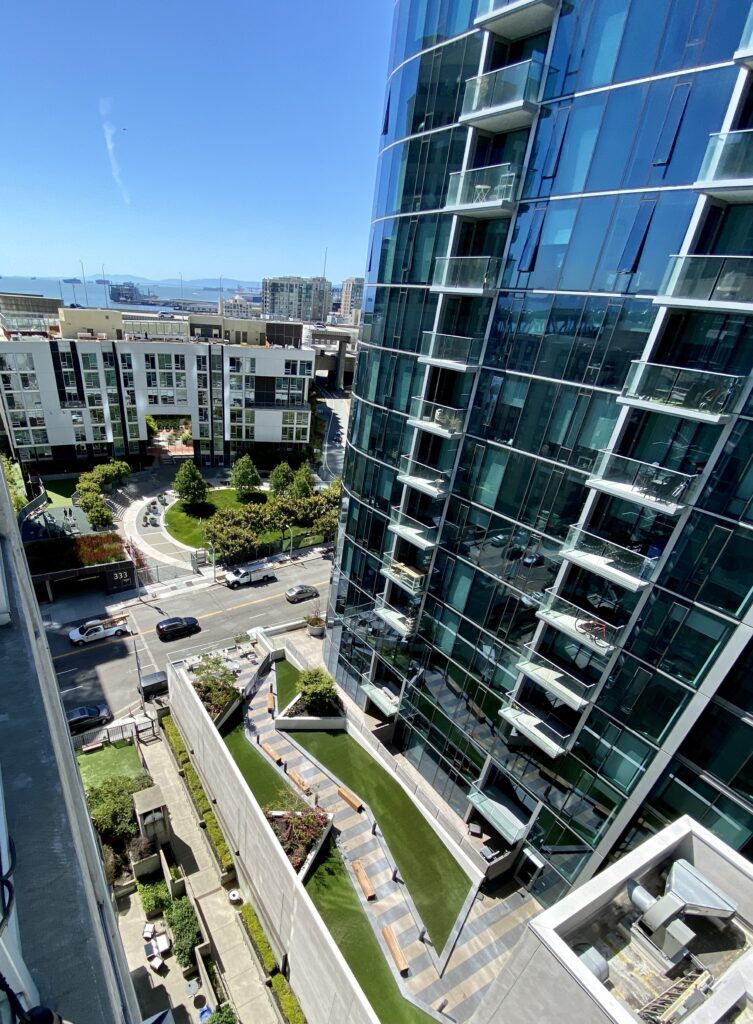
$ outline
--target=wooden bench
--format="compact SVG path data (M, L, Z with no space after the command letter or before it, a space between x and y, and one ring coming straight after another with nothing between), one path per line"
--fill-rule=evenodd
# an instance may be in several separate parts
M354 860L352 866L357 879L367 901L371 901L376 899L376 892L360 860Z
M409 970L409 964L400 946L392 927L386 926L381 929L383 938L392 956L398 970L401 975L406 974Z
M278 765L282 763L282 758L276 750L268 743L264 742L261 746L265 753L272 759L274 763Z
M337 792L341 799L356 811L360 813L363 809L363 801L351 791L344 787L339 787Z
M275 708L275 699L274 694L270 692L267 697L266 701L267 705L267 711L274 714Z
M88 753L100 750L104 748L104 742L100 741L98 742L94 742L82 745L81 749L83 753Z
M304 794L309 795L311 791L309 785L303 777L296 772L291 770L287 774L291 779L301 790Z

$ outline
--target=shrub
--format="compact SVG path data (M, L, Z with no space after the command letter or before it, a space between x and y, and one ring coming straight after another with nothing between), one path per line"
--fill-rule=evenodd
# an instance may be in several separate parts
M166 716L162 721L162 726L169 744L175 755L179 765L183 768L190 763L189 755L182 737L171 716Z
M320 809L308 808L300 812L288 812L282 815L264 809L265 816L294 869L299 871L307 856L321 836L328 823L328 815Z
M107 844L103 844L102 851L103 862L105 877L108 885L112 886L117 876L117 862L115 854L111 846Z
M167 885L164 880L151 883L147 883L137 880L137 888L145 915L148 917L163 913L168 907L171 901Z
M237 1024L237 1018L234 1012L229 1006L225 1005L214 1012L208 1019L208 1024Z
M165 910L165 918L173 936L173 950L178 963L183 969L191 966L193 962L193 952L200 939L200 931L198 921L192 905L186 896L169 903Z
M313 715L325 715L331 712L333 708L342 709L342 702L337 691L334 679L324 669L316 668L303 671L298 679L298 688L301 695L295 709L297 715L303 712Z
M134 793L150 786L152 782L148 775L143 774L137 777L125 776L113 776L88 791L87 796L91 819L100 835L117 839L126 839L137 833L132 797Z
M231 854L223 833L214 813L210 810L203 814L203 819L206 826L206 834L209 841L214 850L223 872L227 872L233 868L233 862Z
M306 1020L299 1003L288 982L284 975L280 974L276 974L271 978L271 983L283 1014L289 1024L306 1024Z
M133 861L141 860L153 855L155 851L155 847L152 841L144 837L139 835L128 844L129 853Z
M202 784L196 771L190 763L185 766L185 779L199 815L202 817L209 812L211 812L211 806L203 788Z
M266 973L271 974L276 970L277 966L274 954L254 909L249 904L244 904L240 911L243 924L248 935Z
M216 716L230 703L238 697L238 693L235 687L235 676L218 655L203 655L193 670L195 681L194 685L197 693L205 707L212 716Z
M90 504L88 508L84 509L90 524L95 529L113 525L113 516L110 510L105 503L101 495L98 495L95 501Z

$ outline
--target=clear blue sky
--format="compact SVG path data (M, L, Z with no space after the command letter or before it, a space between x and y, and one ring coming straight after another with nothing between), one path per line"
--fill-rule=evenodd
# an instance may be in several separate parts
M33 0L2 5L0 29L4 41L0 112L4 154L0 162L0 274L74 275L82 258L88 272L130 273L152 278L228 276L254 280L268 274L321 274L325 245L329 251L326 275L335 281L364 271L393 5L391 0L186 0L112 2Z

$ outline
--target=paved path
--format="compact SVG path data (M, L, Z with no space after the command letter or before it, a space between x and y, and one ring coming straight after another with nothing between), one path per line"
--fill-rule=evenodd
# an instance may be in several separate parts
M288 771L294 771L304 778L321 807L334 815L334 827L339 833L339 843L355 888L389 965L393 969L393 961L382 940L381 927L391 925L410 964L410 973L405 980L392 970L400 989L420 1006L435 1008L446 998L446 1012L459 1022L467 1021L478 1006L488 987L500 971L530 918L541 910L537 901L513 885L494 897L475 892L469 881L469 893L449 941L453 951L447 956L419 939L423 924L404 883L393 878L394 863L381 833L373 834L370 814L354 812L337 794L338 783L287 738L288 734L277 732L266 706L267 686L261 686L247 708L247 721L250 734L258 734L260 742L269 742L287 764ZM352 870L353 859L359 859L377 893L376 901L367 903L361 896L361 890Z
M155 784L159 785L169 809L173 836L173 849L186 877L187 888L198 905L211 934L217 965L241 1024L279 1024L258 965L243 939L236 919L237 913L229 903L226 890L220 885L218 869L208 847L204 832L198 826L195 814L164 742L159 740L142 747L148 770ZM173 957L166 959L167 971L157 976L145 964L142 933L145 917L136 894L121 902L120 928L142 1012L147 1016L173 1006L177 1024L194 1022L196 1012L186 992L186 982Z

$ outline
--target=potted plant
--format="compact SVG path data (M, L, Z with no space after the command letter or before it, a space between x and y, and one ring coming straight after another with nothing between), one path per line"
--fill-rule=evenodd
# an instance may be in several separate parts
M304 619L307 625L309 635L313 637L322 637L325 633L325 620L321 614L319 602L317 601L314 606L312 613L308 615Z

